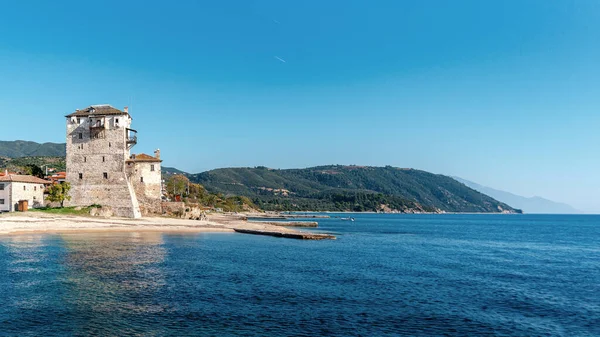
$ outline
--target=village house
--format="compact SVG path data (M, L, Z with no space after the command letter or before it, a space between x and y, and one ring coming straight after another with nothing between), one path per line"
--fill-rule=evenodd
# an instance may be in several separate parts
M46 177L46 179L50 180L53 184L62 183L66 181L66 172L57 172L49 176L48 174Z
M154 157L143 154L135 156L130 153L131 148L137 144L137 131L131 128L132 119L126 106L123 111L108 105L93 105L67 115L66 160L66 180L71 186L70 195L72 199L65 204L73 206L87 206L96 204L110 208L116 216L138 218L145 214L161 212L161 193L162 187L160 161L160 153L157 149Z
M44 207L44 193L45 185L51 184L50 182L30 175L22 175L5 172L4 174L0 174L0 212L9 212L16 211L20 201L27 201L28 207L31 208Z

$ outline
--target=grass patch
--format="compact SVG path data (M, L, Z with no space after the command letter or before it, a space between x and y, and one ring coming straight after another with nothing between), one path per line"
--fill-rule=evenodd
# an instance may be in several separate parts
M100 208L99 204L86 207L75 207L77 206L69 207L62 207L64 208L56 207L46 207L31 209L28 211L35 212L40 212L52 214L69 215L89 215L91 208L95 207Z

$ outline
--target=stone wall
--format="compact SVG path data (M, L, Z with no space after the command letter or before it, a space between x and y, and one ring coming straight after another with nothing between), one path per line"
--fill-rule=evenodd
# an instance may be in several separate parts
M127 163L127 172L142 210L142 214L146 215L151 214L161 214L161 197L162 181L160 161L158 160L155 162L133 162L131 161Z
M186 207L184 202L163 202L161 203L162 209L162 213L166 215L177 216L182 216L185 212Z
M64 204L72 206L88 206L94 204L109 206L114 210L115 215L129 217L140 217L141 215L136 197L125 173L125 162L129 157L130 152L127 146L127 130L130 126L132 120L127 114L90 118L86 117L72 117L67 119L67 155L66 159L67 171L66 181L71 184L71 200ZM97 125L98 120L102 126L94 131L90 131L90 125Z

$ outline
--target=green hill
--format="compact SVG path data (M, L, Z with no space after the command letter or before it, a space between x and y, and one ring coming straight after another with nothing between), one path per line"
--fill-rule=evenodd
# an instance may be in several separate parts
M66 154L66 145L63 143L44 143L42 144L30 141L16 140L18 141L0 141L0 157L16 158L23 157L38 157L42 156L49 157L64 157Z
M27 172L26 166L30 165L34 165L40 167L44 171L46 170L46 166L50 170L52 170L48 173L55 172L65 171L66 167L65 158L63 157L52 157L39 156L35 157L26 157L14 158L0 157L0 169L7 169L12 172Z
M362 211L397 210L407 212L422 211L473 212L520 212L464 185L449 177L418 170L388 167L341 166L337 165L298 169L275 170L263 167L251 168L230 168L218 169L190 176L191 180L201 184L210 191L227 195L241 195L249 197L259 206L268 210L325 210Z

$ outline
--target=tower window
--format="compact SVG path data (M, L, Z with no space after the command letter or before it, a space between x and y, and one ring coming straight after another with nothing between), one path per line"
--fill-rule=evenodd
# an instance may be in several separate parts
M81 179L83 178L83 174L81 173L78 174L80 180Z
M140 177L140 182L142 182L143 184L144 180L143 177Z
M81 118L78 117L77 120L77 124L81 124Z
M103 162L105 162L105 156L103 156L102 159Z
M109 141L109 147L111 147L111 143Z
M37 191L37 186L34 186L34 191Z
M84 162L87 162L87 157L84 157Z
M23 190L26 191L26 186L23 186Z
M155 167L154 164L150 164L152 165L150 167L151 171L155 171Z
M78 136L79 139L82 139L83 138L83 134L81 133L79 133Z
M104 172L103 174L103 178L106 179L108 179L108 175L107 172Z

